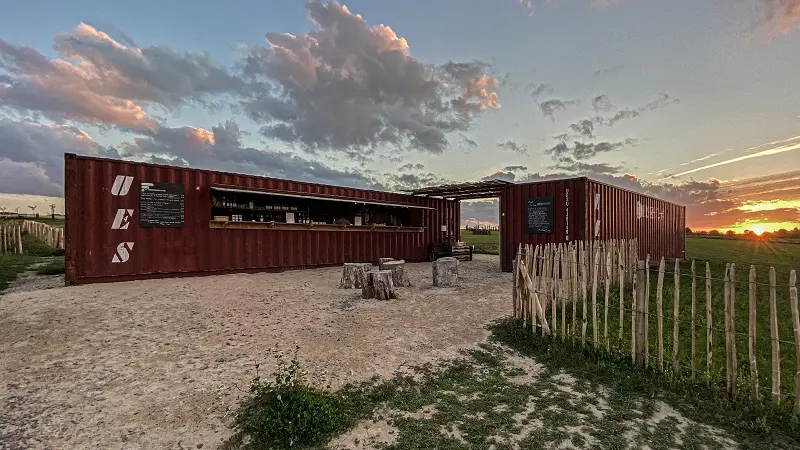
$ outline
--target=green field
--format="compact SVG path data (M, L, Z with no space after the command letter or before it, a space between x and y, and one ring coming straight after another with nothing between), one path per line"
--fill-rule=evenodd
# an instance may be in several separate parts
M40 216L40 218L27 218L28 220L32 220L38 222L44 223L53 227L64 228L65 220L62 216L61 218L57 217L54 219L52 219L48 216Z
M490 235L475 235L470 231L461 229L461 240L467 244L474 246L474 253L499 255L499 232L494 232Z

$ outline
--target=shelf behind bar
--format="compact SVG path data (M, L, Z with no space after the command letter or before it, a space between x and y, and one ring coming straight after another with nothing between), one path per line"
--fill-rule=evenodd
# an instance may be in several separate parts
M214 221L213 219L210 223L210 228L223 229L268 229L273 230L314 231L337 231L360 232L422 232L425 227L412 227L369 225L350 225L318 224L266 222L226 221Z
M355 204L372 205L388 207L394 207L416 209L435 210L436 208L410 203L405 203L385 202L366 199L352 198L344 198L331 196L315 195L309 195L301 193L292 193L284 191L245 189L220 185L212 185L211 190L216 191L243 194L252 194L273 196L309 200L343 202Z

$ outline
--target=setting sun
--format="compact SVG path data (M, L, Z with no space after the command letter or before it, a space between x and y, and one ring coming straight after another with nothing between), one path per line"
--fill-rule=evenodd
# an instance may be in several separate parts
M766 231L765 227L761 226L762 225L757 225L752 228L752 230L755 234L760 236Z

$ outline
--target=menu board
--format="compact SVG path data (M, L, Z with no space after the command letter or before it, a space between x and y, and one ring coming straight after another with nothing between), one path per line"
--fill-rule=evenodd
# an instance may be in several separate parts
M151 227L182 228L184 224L185 201L183 184L167 183L156 183L142 182L140 187L139 200L139 227Z
M553 197L536 197L526 199L526 233L531 234L548 234L554 232L554 204Z

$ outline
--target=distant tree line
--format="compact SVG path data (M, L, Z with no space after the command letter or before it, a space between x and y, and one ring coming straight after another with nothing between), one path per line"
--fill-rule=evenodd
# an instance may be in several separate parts
M762 240L777 239L800 240L800 228L796 227L790 230L784 229L780 229L774 232L764 232L760 235L751 230L745 230L740 234L738 234L732 230L730 230L723 232L717 230L701 231L694 231L689 228L686 228L686 235L730 238L747 239L758 239Z
M4 206L0 206L0 217L14 217L21 218L24 214L20 212L20 207L16 207L13 211L9 210ZM36 212L38 205L27 206L31 211L30 216L27 217L34 217L39 218L40 214ZM50 211L50 215L51 219L55 219L57 206L56 204L49 204Z

